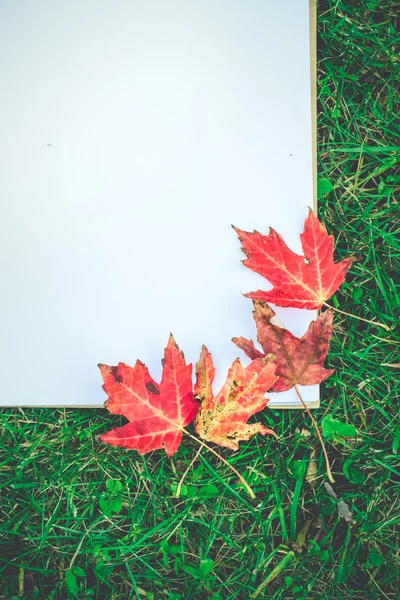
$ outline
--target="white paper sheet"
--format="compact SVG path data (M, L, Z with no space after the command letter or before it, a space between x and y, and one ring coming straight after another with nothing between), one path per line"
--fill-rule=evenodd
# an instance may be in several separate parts
M250 290L270 288L265 280L243 267L239 241L230 225L267 232L269 224L284 235L293 250L300 251L299 234L312 201L312 160L308 0L280 2L269 0L109 0L40 0L2 3L0 7L1 94L0 98L1 148L1 267L3 290L0 299L1 335L0 346L1 406L102 406L105 400L97 364L144 361L155 379L160 378L162 353L171 330L189 362L196 363L203 342L213 354L217 370L216 392L224 381L229 365L241 352L230 342L232 336L255 338L251 301L241 295ZM279 308L277 314L295 334L302 335L316 313ZM273 398L281 404L299 404L293 390ZM318 385L303 389L307 401L318 400Z

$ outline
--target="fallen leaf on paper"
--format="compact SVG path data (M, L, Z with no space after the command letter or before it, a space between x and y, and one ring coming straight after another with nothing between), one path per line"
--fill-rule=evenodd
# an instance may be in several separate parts
M269 302L282 307L294 307L306 309L319 309L333 294L344 281L346 274L352 263L352 258L345 259L335 264L333 258L333 236L328 234L325 227L310 209L309 214L305 222L303 232L300 236L304 256L294 253L286 244L283 239L272 227L268 235L263 235L257 231L251 232L246 232L234 227L242 244L242 249L247 257L243 262L245 266L266 278L274 287L269 291L259 291L245 294L248 298Z
M100 436L101 440L111 445L138 450L139 455L163 448L168 456L172 456L177 450L181 442L183 430L194 418L199 409L199 403L193 398L192 365L186 365L184 357L171 334L164 355L161 384L153 380L146 366L139 359L133 367L120 363L116 367L99 364L104 383L103 388L108 396L105 406L112 413L125 416L130 422L125 425L112 430Z
M306 332L301 338L297 338L288 330L272 323L276 313L267 303L260 301L253 301L254 308L253 315L257 329L257 339L263 349L263 354L255 347L253 342L241 337L236 337L231 340L245 352L248 357L253 360L272 353L276 358L276 374L280 378L270 387L270 392L282 392L288 390L297 384L306 386L316 384L328 378L335 371L322 367L327 354L333 330L332 324L334 312L330 309L319 315L317 319L311 322Z
M235 360L229 370L226 381L219 393L214 397L212 387L215 371L211 355L204 345L196 369L196 376L195 393L201 401L201 406L196 418L195 425L196 431L201 438L232 450L237 450L239 446L239 441L246 441L258 433L262 435L270 434L275 435L273 431L267 428L260 423L247 423L248 419L266 406L269 400L265 394L277 380L275 373L275 364L272 356L255 359L244 369L239 359Z

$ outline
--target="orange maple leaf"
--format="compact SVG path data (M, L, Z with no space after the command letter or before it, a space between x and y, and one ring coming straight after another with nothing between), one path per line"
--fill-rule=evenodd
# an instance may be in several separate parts
M297 384L302 385L310 385L317 384L329 377L335 370L323 368L323 363L327 354L333 330L332 324L333 316L333 310L328 310L321 314L316 320L311 322L305 334L300 339L293 335L290 331L270 322L276 314L268 304L260 301L253 301L254 307L253 314L257 329L257 339L262 347L265 354L261 353L255 346L253 342L241 337L233 338L232 341L245 352L250 359L260 358L271 353L276 357L276 374L280 378L270 387L270 392L284 392Z
M138 450L139 455L163 448L168 456L172 456L177 450L181 442L183 430L194 418L199 409L199 403L194 399L192 377L192 364L187 365L184 358L171 333L164 355L161 384L153 380L146 366L139 359L133 367L121 363L116 367L99 364L104 383L103 388L108 396L105 406L111 413L125 416L130 422L123 426L112 430L100 436L101 440L111 445Z
M213 396L212 387L215 371L211 355L204 345L196 368L195 394L201 399L201 405L195 421L195 430L201 438L232 450L237 450L239 441L246 441L258 433L262 435L270 434L275 435L273 431L267 428L260 423L248 424L247 420L253 415L264 408L270 399L264 395L278 379L274 372L276 367L272 356L253 360L245 369L239 359L235 360L229 370L226 382L217 396Z
M299 255L290 250L280 235L271 228L268 235L264 235L256 231L252 232L246 232L234 227L242 244L242 249L248 258L243 261L245 266L266 278L274 287L269 291L250 292L244 296L254 299L269 302L282 307L294 307L306 309L319 309L333 294L343 282L346 274L354 259L349 257L337 263L333 262L333 236L328 234L325 227L310 209L309 214L305 222L303 232L300 236L304 256Z

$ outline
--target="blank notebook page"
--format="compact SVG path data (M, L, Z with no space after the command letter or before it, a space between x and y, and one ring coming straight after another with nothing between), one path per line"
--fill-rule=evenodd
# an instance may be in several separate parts
M269 283L242 266L240 244L231 225L267 233L270 225L283 235L293 250L301 253L299 234L313 198L308 0L275 1L269 0L87 0L38 0L2 3L0 9L1 93L0 100L1 146L1 267L3 290L0 298L2 383L0 401L3 406L101 406L106 400L97 363L133 365L138 357L146 363L156 381L160 379L163 350L172 331L188 362L196 363L203 343L211 350L217 370L214 392L223 384L230 363L242 353L231 341L233 335L256 339L251 303L242 294L255 289L271 289ZM278 307L277 314L296 335L302 335L316 313ZM299 404L293 390L273 397L273 402ZM318 401L318 385L303 390L307 401Z

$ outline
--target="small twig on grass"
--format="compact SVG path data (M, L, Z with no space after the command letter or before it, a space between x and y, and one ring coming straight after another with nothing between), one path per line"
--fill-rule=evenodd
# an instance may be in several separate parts
M339 499L337 495L333 489L329 484L325 482L324 486L328 494L338 502L338 508L340 516L350 525L354 525L356 523L352 517L352 513L347 503Z
M294 387L297 394L303 406L310 418L313 424L321 444L325 459L328 478L331 483L334 483L335 481L331 473L330 464L326 449L319 427L310 410L304 401L301 395L296 383Z

